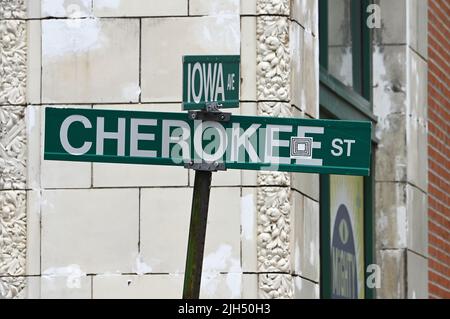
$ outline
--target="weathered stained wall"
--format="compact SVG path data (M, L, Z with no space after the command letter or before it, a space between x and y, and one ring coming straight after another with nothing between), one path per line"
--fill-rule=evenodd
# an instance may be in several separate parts
M211 1L201 0L149 1L71 0L1 0L0 4L1 60L0 104L0 145L0 207L2 228L0 295L8 297L49 298L157 298L180 298L182 288L194 172L178 168L43 161L44 107L66 107L169 111L181 111L181 56L191 54L241 54L241 106L233 114L318 117L318 8L315 0L288 1L244 0ZM211 196L201 294L201 298L319 298L319 193L318 176L306 174L258 174L254 172L229 171L214 174Z
M8 297L117 298L140 297L177 298L181 296L194 172L178 168L80 163L47 162L42 157L44 108L49 105L56 107L107 108L171 111L181 111L181 56L185 54L241 54L241 108L233 113L250 115L291 116L317 118L319 107L318 0L250 0L236 1L176 0L170 1L126 0L0 0L0 62L0 206L1 236L0 285L0 295ZM382 267L382 287L378 292L379 297L427 297L427 112L426 108L427 58L425 0L378 0L382 10L383 27L375 31L374 70L374 111L379 118L377 136L380 140L376 165L377 261ZM319 298L319 177L312 174L282 174L231 171L214 173L206 247L201 298Z
M320 197L319 190L319 174L291 174L290 183L292 203L292 221L293 237L291 245L291 263L294 285L294 298L309 299L320 298L320 254L319 201ZM319 118L319 34L318 30L319 16L318 1L314 0L291 1L290 49L291 53L291 109L294 117Z
M378 117L376 136L380 141L377 149L375 174L376 184L376 236L377 262L381 267L381 289L376 293L379 298L427 298L427 268L428 259L427 238L427 68L427 0L378 0L381 10L382 27L375 30L373 60L374 112Z
M39 138L29 141L34 150L29 159L29 165L35 168L31 174L34 192L29 199L28 215L38 217L28 223L34 246L28 262L32 282L27 297L98 298L180 298L182 290L193 181L193 173L181 168L43 161L42 156L43 134L43 111L46 106L140 110L181 111L181 72L182 54L239 54L241 45L240 10L239 1L223 1L220 7L211 6L209 1L192 0L160 1L110 1L90 0L64 1L42 0L34 13L36 19L30 29L32 40L41 45L33 55L36 66L29 75L37 81L32 108ZM227 298L245 297L247 292L257 291L248 287L256 276L243 274L241 263L241 171L217 174L213 182L206 246L202 298L217 296Z
M450 122L450 98L449 81L450 68L448 64L450 47L449 39L450 28L449 13L450 5L449 1L443 1L429 0L429 16L428 27L429 33L428 38L429 44L428 53L429 57L428 84L428 125L429 129L428 136L429 167L428 174L429 181L428 190L428 198L429 208L428 212L429 242L429 290L430 298L450 298L450 215L449 210L450 176L449 172L450 166L450 148L449 144Z

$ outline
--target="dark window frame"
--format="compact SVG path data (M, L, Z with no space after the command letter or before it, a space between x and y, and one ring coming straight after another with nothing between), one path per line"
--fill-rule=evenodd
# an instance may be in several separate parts
M352 89L346 86L328 72L328 20L322 17L327 17L328 11L328 0L319 0L319 12L320 20L319 27L320 53L319 57L320 63L320 95L321 111L328 114L331 118L342 119L365 120L376 123L377 119L372 112L373 107L372 100L372 32L366 25L368 14L364 8L373 2L372 0L352 0L351 11L352 48L354 89Z

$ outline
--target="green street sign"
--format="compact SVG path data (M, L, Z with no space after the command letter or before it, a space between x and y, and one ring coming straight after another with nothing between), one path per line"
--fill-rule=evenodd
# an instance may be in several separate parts
M240 69L240 56L183 56L183 110L195 110L206 109L207 104L215 103L220 108L235 108L239 107Z
M45 150L44 159L51 160L165 165L183 166L202 163L234 169L297 172L332 174L359 175L366 176L370 174L371 143L371 123L343 121L243 116L231 116L229 121L223 122L192 119L196 115L184 113L146 112L59 108L45 108Z

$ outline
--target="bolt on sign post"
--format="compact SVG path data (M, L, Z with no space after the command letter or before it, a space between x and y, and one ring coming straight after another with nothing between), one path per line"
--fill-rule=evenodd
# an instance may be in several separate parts
M206 57L193 56L184 58L183 70L183 108L191 111L178 113L58 108L45 108L45 135L44 160L51 160L180 166L196 170L192 206L183 297L187 299L199 298L204 246L212 172L229 169L276 171L369 176L370 172L371 144L371 122L364 122L247 116L235 116L228 113L222 113L220 108L239 107L239 56L222 56Z

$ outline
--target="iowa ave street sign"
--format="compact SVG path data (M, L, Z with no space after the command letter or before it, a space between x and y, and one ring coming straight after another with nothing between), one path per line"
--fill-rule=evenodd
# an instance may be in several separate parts
M224 165L226 169L235 169L358 175L369 175L371 152L371 123L327 120L240 116L232 116L228 122L206 121L192 119L187 113L174 113L58 108L45 108L45 160L52 160L186 166L187 163L199 163L206 162L215 165Z
M183 56L183 110L205 109L207 103L216 102L219 108L235 108L239 107L240 69L240 56Z

